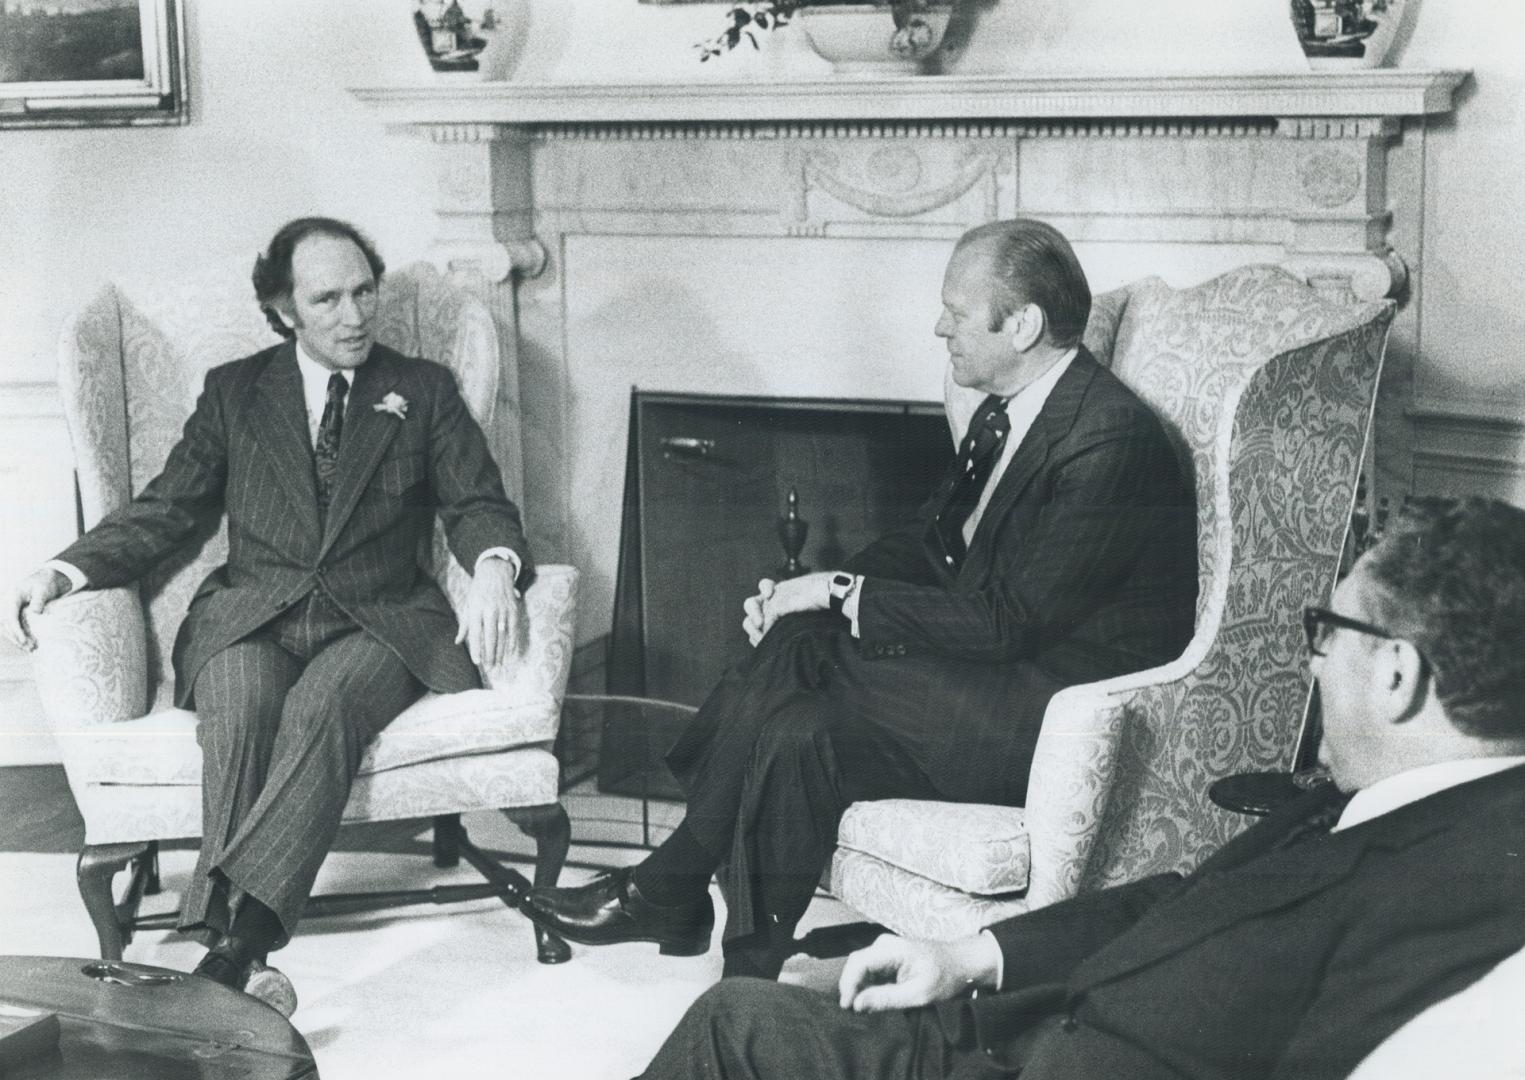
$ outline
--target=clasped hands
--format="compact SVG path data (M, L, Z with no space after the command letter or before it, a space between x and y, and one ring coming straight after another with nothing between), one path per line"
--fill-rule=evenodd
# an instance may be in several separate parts
M830 601L829 583L833 572L815 572L779 581L767 577L759 581L757 594L745 600L743 627L752 646L756 646L779 618L792 613L828 609Z

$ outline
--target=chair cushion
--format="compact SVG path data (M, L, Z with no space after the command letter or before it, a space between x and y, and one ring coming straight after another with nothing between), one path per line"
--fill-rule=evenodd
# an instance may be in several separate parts
M978 896L942 885L891 865L875 857L838 846L833 856L829 888L833 895L867 919L902 935L927 940L947 941L967 937L992 924L1026 912L1030 905L1024 894L1001 897Z
M356 776L343 816L344 823L386 821L553 804L558 800L559 764L548 748L521 747L502 752L464 755ZM202 792L199 784L142 784L73 783L71 787L85 822L87 844L125 843L198 837L201 832Z
M1027 888L1030 863L1029 841L1023 809L1003 806L900 799L854 802L844 814L838 829L838 846L868 855L913 874L976 896L994 896L1019 892Z
M367 749L360 766L361 777L426 762L547 744L555 738L558 716L556 701L550 697L506 703L501 695L485 689L442 695L429 691L396 718ZM201 753L195 737L196 714L171 708L138 719L61 733L74 782L122 785L199 785L201 781Z

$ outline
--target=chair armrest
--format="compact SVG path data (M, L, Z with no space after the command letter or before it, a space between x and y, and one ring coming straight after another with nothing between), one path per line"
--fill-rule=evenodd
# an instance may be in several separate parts
M116 588L103 590L86 589L52 602L41 614L29 614L29 624L38 643L33 656L34 672L45 715L56 732L65 732L82 727L137 718L145 713L147 701L146 631L142 606L135 588Z
M1058 692L1049 702L1035 749L1025 808L1030 848L1029 910L1075 895L1079 891L1099 837L1108 799L1114 784L1125 715L1124 701L1100 689L1105 683L1077 685Z
M494 692L518 700L549 698L559 706L565 694L574 646L578 570L570 565L551 564L537 566L535 581L523 596L528 618L526 649L524 655L510 659L495 667L483 670L484 683Z

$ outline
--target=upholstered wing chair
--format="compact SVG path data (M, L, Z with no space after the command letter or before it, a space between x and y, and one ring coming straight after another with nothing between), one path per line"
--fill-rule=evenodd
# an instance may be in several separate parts
M1097 887L1192 866L1242 827L1243 819L1215 808L1206 797L1212 779L1243 771L1289 768L1312 682L1300 650L1302 606L1330 595L1340 563L1393 306L1390 301L1356 306L1332 303L1277 267L1251 265L1182 291L1150 278L1097 297L1085 338L1088 348L1160 414L1196 484L1199 514L1199 599L1194 638L1176 662L1140 673L1065 689L1051 700L1040 731L1025 808L899 800L855 803L843 817L831 870L830 889L855 910L898 932L937 940L962 936L1000 919ZM960 437L980 396L949 384L946 404L954 437Z
M175 708L170 648L197 583L226 555L226 523L197 547L173 558L135 588L83 591L56 602L34 619L38 687L87 831L77 877L105 959L118 959L135 926L164 924L135 916L139 896L157 887L157 842L201 835L201 762L193 713ZM578 572L570 566L545 565L527 592L528 654L482 673L486 688L447 695L428 693L399 716L367 749L347 805L346 823L434 818L434 862L447 867L464 855L488 880L484 885L439 887L424 894L391 893L392 902L501 896L511 903L524 879L472 845L460 824L461 813L501 809L537 842L536 884L555 883L567 851L570 827L559 801L559 766L552 752L570 663ZM109 286L66 322L60 342L59 381L75 455L81 504L87 527L129 499L157 474L189 415L207 369L278 341L253 302L247 286L197 283L138 293ZM518 430L516 383L500 394L500 351L491 314L482 301L422 264L389 274L382 282L378 340L406 354L431 358L452 368L467 406L486 431ZM462 605L470 578L449 553L438 525L430 558L434 573L453 605ZM536 931L541 962L557 962L570 955L564 941ZM123 901L113 899L113 878L130 864L134 870ZM520 475L516 452L504 477L511 497L519 500ZM384 905L348 897L344 910ZM323 914L323 898L314 898L308 913Z

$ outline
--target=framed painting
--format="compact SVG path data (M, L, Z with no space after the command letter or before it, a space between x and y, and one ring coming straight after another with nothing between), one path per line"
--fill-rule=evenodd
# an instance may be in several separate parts
M187 122L186 63L182 0L0 0L0 127L118 126L179 124Z

